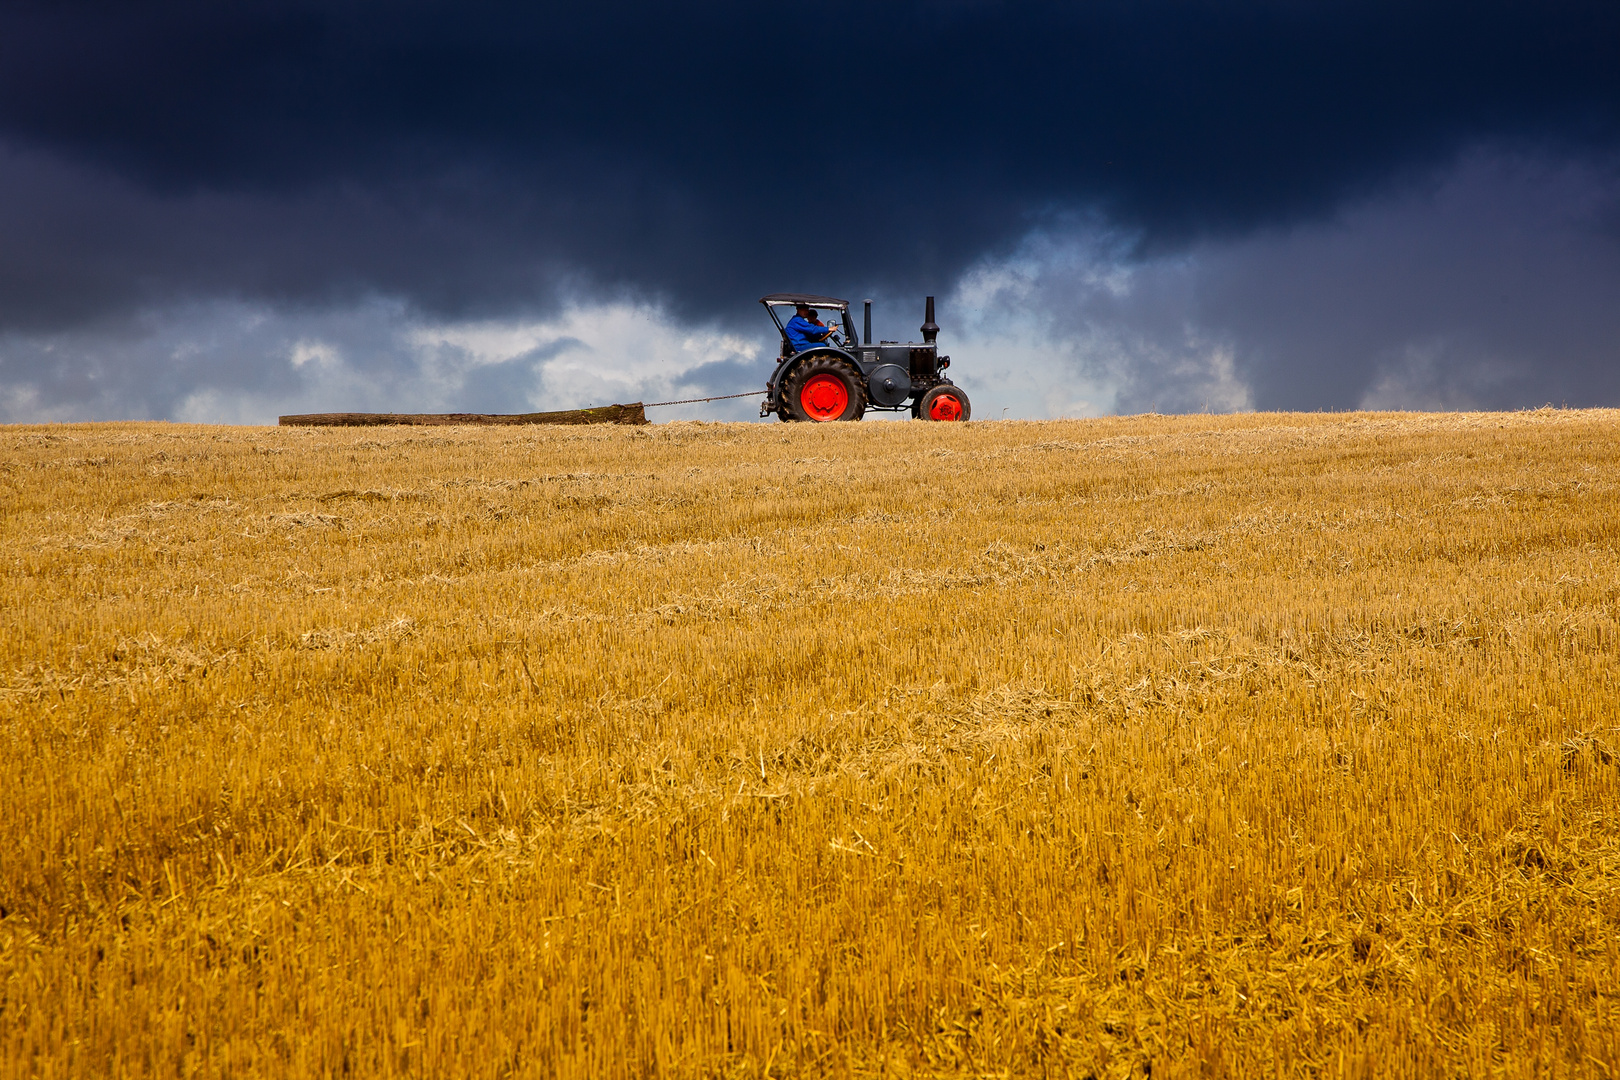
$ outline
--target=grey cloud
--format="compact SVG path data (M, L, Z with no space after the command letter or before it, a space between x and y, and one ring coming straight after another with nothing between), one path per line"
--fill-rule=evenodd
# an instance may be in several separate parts
M400 185L354 185L336 179L291 190L158 190L136 185L113 173L41 151L0 145L0 329L46 332L129 318L133 312L203 299L239 298L279 305L348 305L372 296L408 297L412 308L442 316L541 314L555 309L581 289L603 294L557 247L518 237L523 231L545 234L582 207L525 187L521 177L490 178L468 168L450 169Z
M756 342L678 326L656 309L627 305L572 308L552 313L557 327L582 326L581 333L560 332L549 324L518 320L450 323L430 319L396 300L372 298L317 308L240 301L200 301L147 310L120 320L49 332L0 334L0 422L122 419L166 419L205 422L273 423L278 414L339 411L416 412L521 412L634 400L662 400L732 393L764 384L769 352ZM717 415L716 406L670 410L662 419ZM717 403L720 415L743 420L758 406ZM696 354L681 349L681 342L695 339L706 344ZM477 343L491 337L502 343L492 352Z
M544 411L545 401L535 399L543 381L542 364L547 360L573 350L589 348L584 342L572 337L564 337L510 359L479 365L468 370L459 388L441 407L444 411L501 413L506 412Z
M1096 222L1034 237L1013 260L999 302L1024 305L1041 319L1054 350L1072 369L1115 382L1119 410L1414 408L1519 408L1551 402L1594 406L1620 401L1620 170L1615 160L1555 161L1488 147L1465 154L1452 167L1409 180L1388 193L1346 207L1328 220L1221 242L1205 241L1174 257L1131 260L1131 239Z
M312 402L311 393L318 385L340 394L354 408L383 407L398 399L415 374L402 362L401 327L406 321L400 304L376 300L335 309L279 310L262 303L212 300L177 304L87 326L47 332L10 331L0 336L0 420L13 422L49 420L155 419L273 422L277 409Z

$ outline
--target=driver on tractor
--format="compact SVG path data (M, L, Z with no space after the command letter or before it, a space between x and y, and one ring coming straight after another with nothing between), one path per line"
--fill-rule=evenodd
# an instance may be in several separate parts
M823 325L817 317L814 309L803 303L796 305L796 315L785 324L784 329L795 353L802 352L818 344L825 344L837 328Z

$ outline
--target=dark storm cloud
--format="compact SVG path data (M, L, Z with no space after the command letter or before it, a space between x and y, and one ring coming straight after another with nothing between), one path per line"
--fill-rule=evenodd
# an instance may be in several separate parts
M0 136L8 145L0 318L11 324L80 320L105 308L203 292L315 301L379 291L441 314L489 313L543 302L564 285L666 296L712 313L785 280L943 290L963 267L1073 206L1100 206L1151 251L1320 213L1398 170L1432 163L1481 138L1518 139L1575 152L1614 140L1620 115L1620 12L1610 4L1146 3L953 3L791 5L147 4L9 5L0 16ZM59 184L43 174L70 162L76 178Z
M1520 403L1528 397L1612 402L1620 392L1602 345L1616 288L1613 158L1620 143L1620 9L1609 3L955 2L856 5L288 3L11 4L0 10L0 403L6 416L198 414L202 399L237 417L347 386L349 407L459 405L606 393L615 385L535 357L441 358L456 378L441 380L410 328L466 320L550 318L627 298L662 304L676 327L759 327L751 298L784 287L879 296L879 333L912 334L918 293L947 293L973 269L1075 241L1075 220L1093 222L1109 266L1131 283L1117 294L1043 270L1012 314L1047 325L1059 351L1094 350L1082 366L1116 380L1120 407L1333 407L1371 401ZM680 372L682 397L755 383L768 360L728 358ZM1525 182L1477 180L1480 147L1524 164ZM1559 216L1560 168L1578 171L1591 213ZM1464 214L1456 201L1467 184L1494 193ZM1452 192L1449 202L1413 196L1426 183Z

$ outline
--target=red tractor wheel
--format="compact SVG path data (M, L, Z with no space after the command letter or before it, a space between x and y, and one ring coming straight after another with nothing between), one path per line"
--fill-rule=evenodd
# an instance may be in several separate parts
M848 408L851 398L848 388L843 380L830 373L818 373L805 381L801 388L799 401L802 411L816 421L828 421L840 419Z
M833 357L817 357L802 364L789 375L784 391L784 405L791 410L792 418L820 422L861 419L866 407L865 387L845 363Z
M924 394L917 404L915 415L921 420L947 422L967 421L970 417L971 407L968 397L960 388L953 385L946 384L933 387Z

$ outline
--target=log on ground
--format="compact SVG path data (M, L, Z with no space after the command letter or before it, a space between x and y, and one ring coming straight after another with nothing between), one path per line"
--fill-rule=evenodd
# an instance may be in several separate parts
M405 425L433 426L458 425L587 424L620 424L639 425L648 423L642 402L582 409L524 414L390 414L348 413L285 415L279 417L279 426L372 426Z

